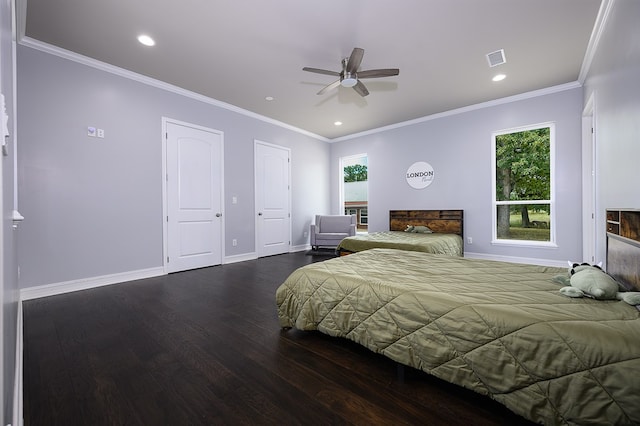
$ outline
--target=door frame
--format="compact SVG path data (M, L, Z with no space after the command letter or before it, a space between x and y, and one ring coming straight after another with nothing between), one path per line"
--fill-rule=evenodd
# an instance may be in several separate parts
M225 264L225 215L224 202L225 198L224 191L224 133L218 130L166 117L162 117L162 132L161 136L162 142L162 173L161 177L162 185L162 213L163 233L162 237L163 245L163 256L162 261L164 274L168 274L168 264L167 259L169 254L168 239L168 220L167 171L167 128L169 123L192 128L221 135L222 141L220 152L221 159L220 163L221 189L221 202L220 209L222 214L221 223L221 239L220 243L221 255L221 263Z
M255 248L256 257L260 258L262 254L260 245L259 244L261 240L259 233L261 229L259 225L259 213L257 183L257 146L261 145L276 149L282 150L288 152L288 158L291 159L291 149L283 146L261 141L263 140L254 139L254 204ZM291 161L289 161L287 169L289 186L289 190L287 193L287 206L289 217L288 235L289 247L288 251L291 251L292 222L291 211L292 202L291 201L292 188L291 173Z
M344 177L344 170L345 164L350 160L362 158L367 157L367 171L369 172L368 164L369 160L367 153L362 153L358 154L346 155L338 158L338 180L339 184L338 193L338 200L339 210L333 214L345 215L345 208ZM367 207L369 204L369 192L367 188ZM367 187L368 185L368 179L367 181Z

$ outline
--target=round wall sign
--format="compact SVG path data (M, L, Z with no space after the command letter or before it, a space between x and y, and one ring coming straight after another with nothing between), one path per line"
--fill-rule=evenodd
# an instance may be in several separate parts
M418 189L422 189L428 186L433 182L434 176L434 170L430 164L425 162L416 162L409 167L406 173L406 179L408 184L413 188Z

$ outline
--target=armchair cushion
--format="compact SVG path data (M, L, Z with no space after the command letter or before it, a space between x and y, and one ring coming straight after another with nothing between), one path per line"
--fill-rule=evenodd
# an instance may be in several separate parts
M325 234L330 233L349 233L350 229L351 222L351 218L348 216L325 216L320 218L320 222L319 233Z

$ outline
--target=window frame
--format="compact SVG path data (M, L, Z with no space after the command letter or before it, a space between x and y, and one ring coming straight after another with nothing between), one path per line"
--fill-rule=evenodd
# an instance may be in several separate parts
M492 201L492 238L491 245L512 246L537 247L555 248L558 247L556 241L556 208L555 189L556 185L555 162L556 133L555 122L545 122L541 123L510 128L492 132L491 135L491 168L492 182L491 189L492 193L491 197ZM496 190L497 183L496 178L496 137L502 135L521 132L531 130L541 129L542 128L549 128L550 197L550 200L533 200L497 201ZM523 204L549 204L550 211L549 220L549 226L550 230L549 241L524 240L514 239L499 239L497 235L497 209L498 205L521 205Z
M360 212L358 221L360 225L367 225L368 227L368 207L363 207L359 209ZM363 222L362 220L364 217L365 221Z

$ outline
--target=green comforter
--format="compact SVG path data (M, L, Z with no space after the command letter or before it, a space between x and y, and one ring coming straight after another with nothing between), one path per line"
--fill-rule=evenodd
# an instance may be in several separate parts
M276 296L281 327L295 327L302 330L318 330L329 335L348 338L396 361L489 396L530 420L547 424L640 424L640 311L624 302L566 298L558 292L559 286L550 279L566 269L506 263L386 249L374 249L305 266L293 272L278 289Z
M462 239L459 235L453 234L425 233L414 233L399 231L384 231L347 237L338 244L337 250L346 250L352 252L357 252L373 248L389 248L438 254L446 254L454 256L462 256L463 252L463 244Z

